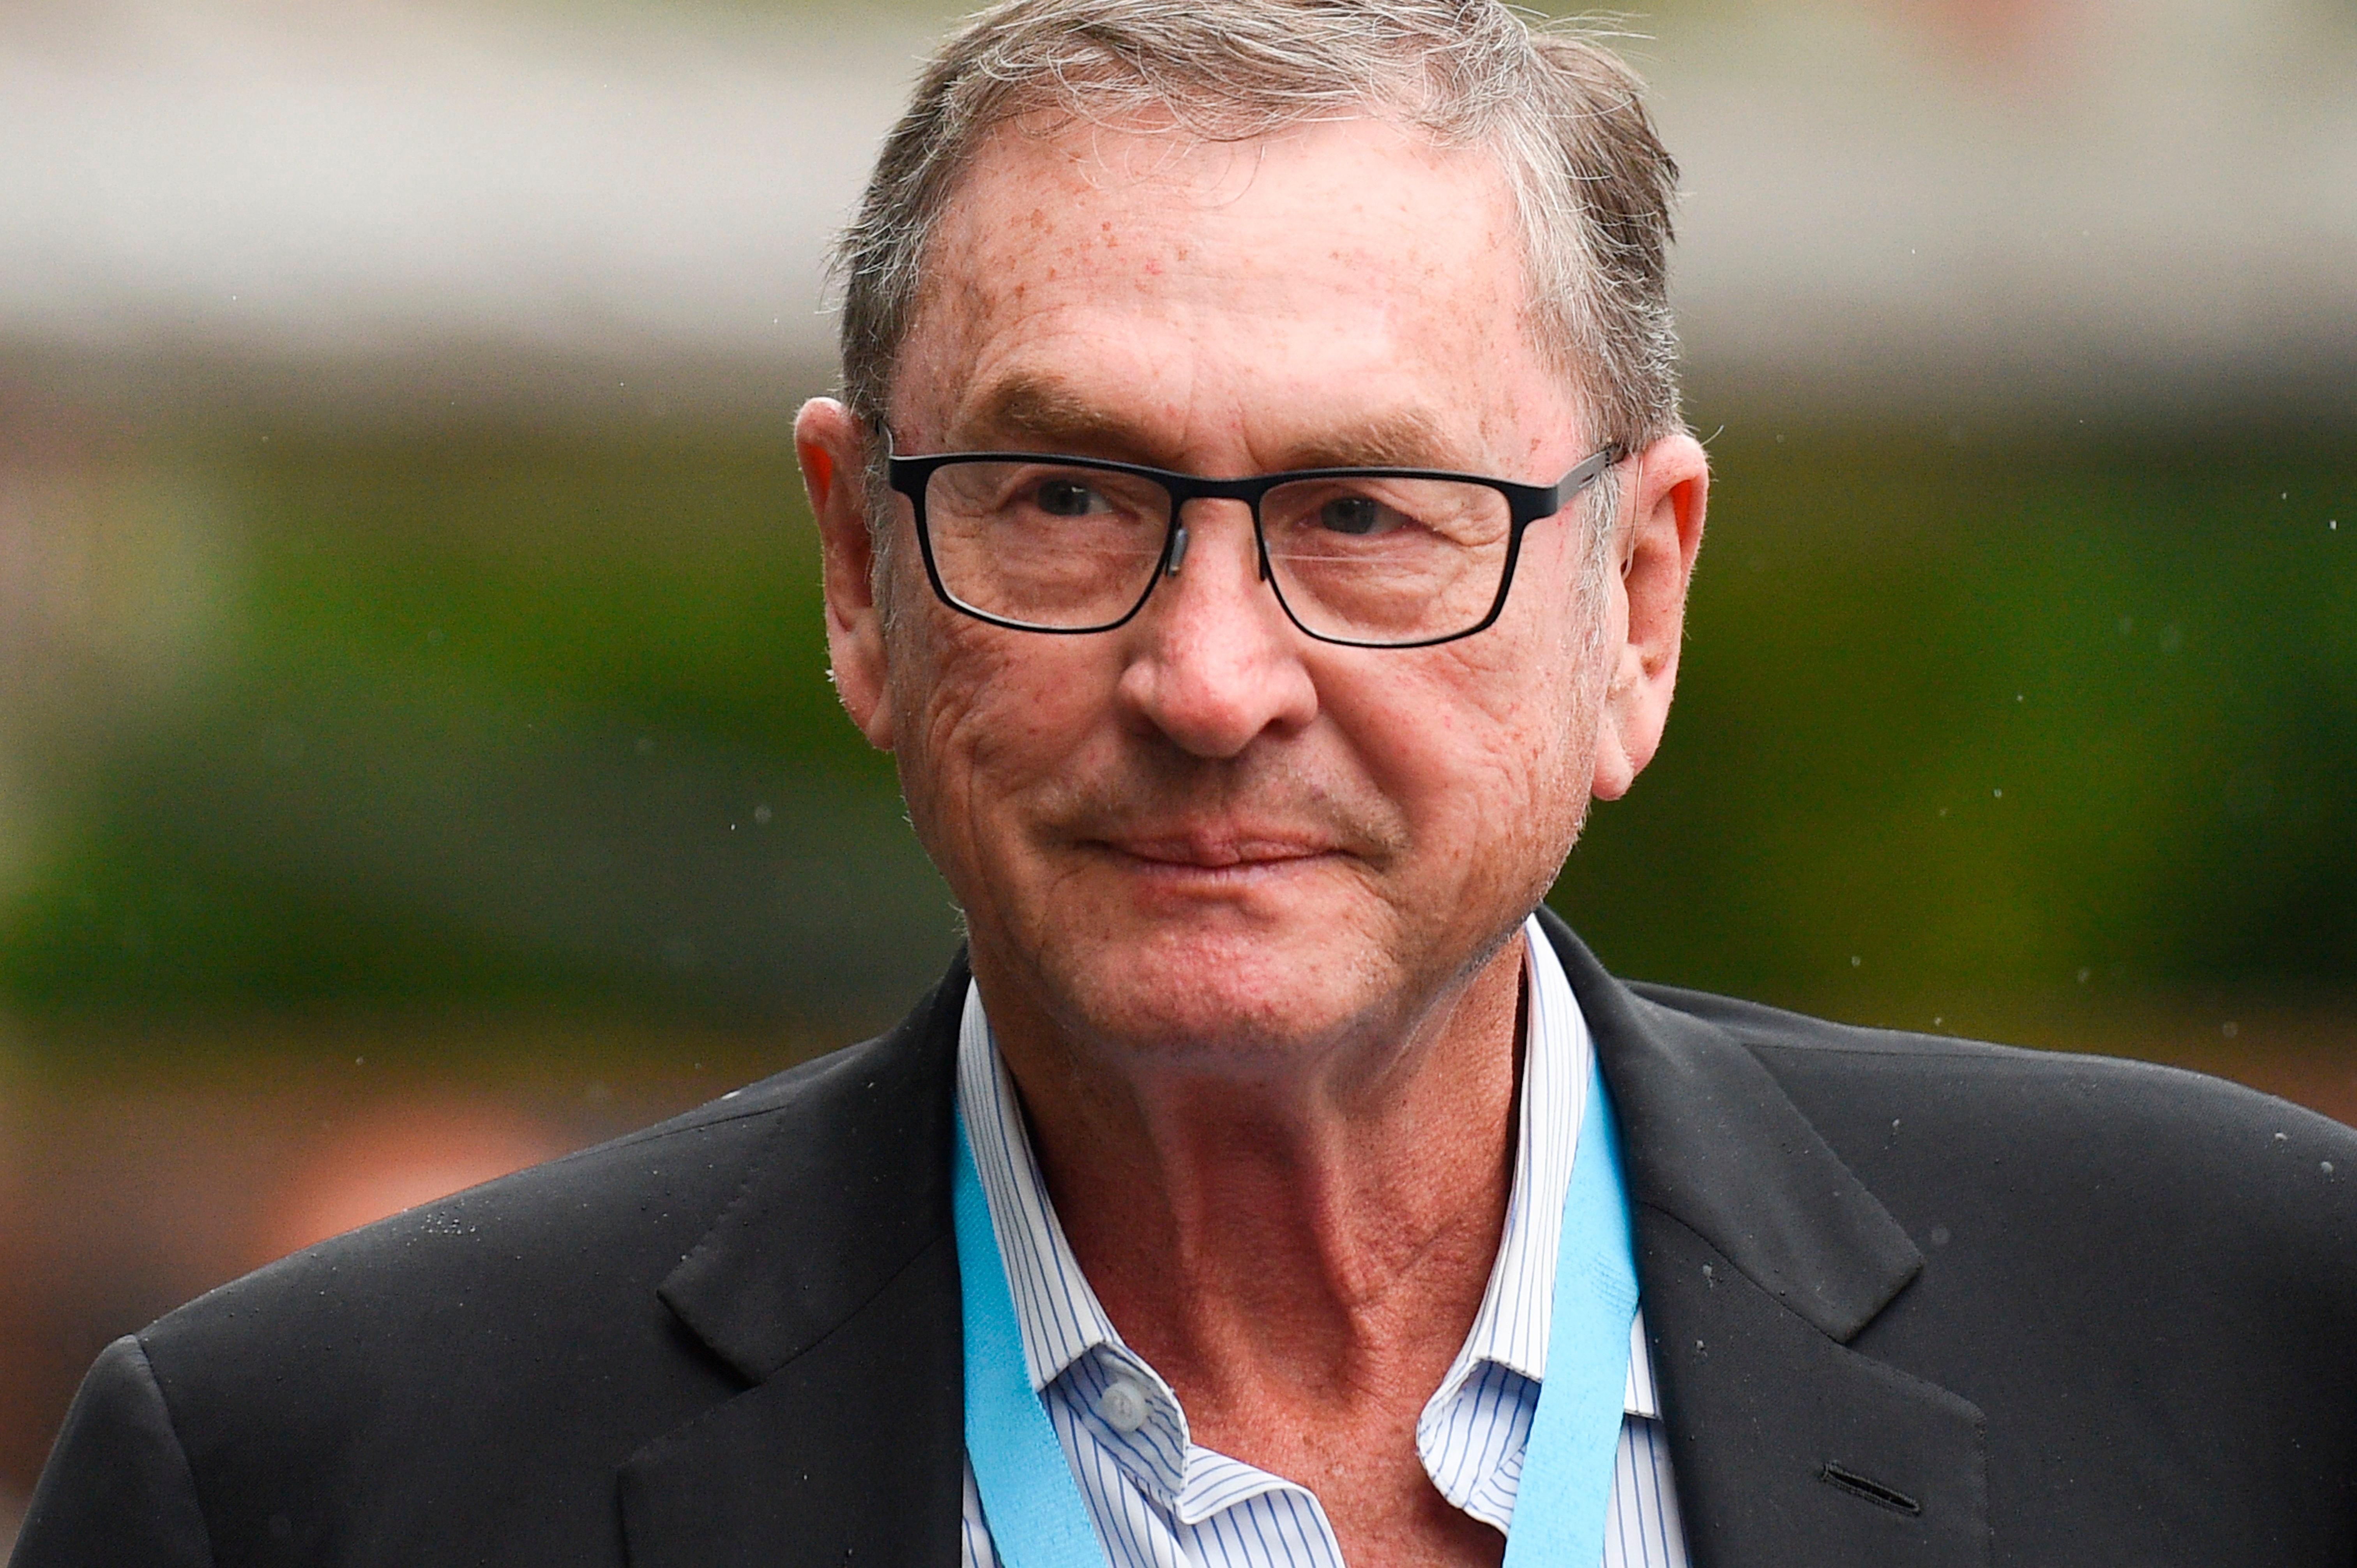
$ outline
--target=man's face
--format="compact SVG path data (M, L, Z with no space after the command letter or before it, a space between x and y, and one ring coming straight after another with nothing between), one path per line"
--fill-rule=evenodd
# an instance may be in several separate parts
M1029 1014L1087 1046L1247 1075L1281 1069L1309 1053L1415 1027L1492 952L1543 895L1576 835L1604 756L1607 793L1625 784L1627 746L1598 729L1627 653L1621 575L1582 594L1587 522L1577 508L1530 528L1503 617L1480 635L1421 650L1369 650L1319 644L1296 630L1256 571L1249 512L1238 502L1194 502L1184 565L1125 627L1078 637L1005 630L949 610L926 587L903 502L888 637L865 598L851 492L811 450L834 426L805 413L804 449L829 526L831 625L845 699L872 740L895 749L914 826L967 912L974 967L996 1016ZM1077 125L1054 134L1001 133L985 145L934 239L927 290L898 364L892 439L903 454L1015 448L1136 461L1211 477L1348 463L1415 466L1550 484L1593 450L1570 395L1526 338L1523 250L1503 176L1486 153L1438 150L1385 123L1362 119L1231 146Z

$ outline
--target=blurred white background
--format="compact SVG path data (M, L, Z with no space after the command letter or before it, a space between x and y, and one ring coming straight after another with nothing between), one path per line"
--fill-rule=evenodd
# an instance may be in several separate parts
M222 400L307 414L360 406L377 417L485 398L549 415L673 403L693 410L771 411L825 371L819 262L937 17L920 9L460 0L84 0L16 3L0 19L0 362L18 382L201 410ZM1820 407L2199 405L2208 399L2348 399L2357 344L2357 11L2340 0L1681 0L1627 24L1689 186L1678 278L1695 373L1708 389L1760 389Z

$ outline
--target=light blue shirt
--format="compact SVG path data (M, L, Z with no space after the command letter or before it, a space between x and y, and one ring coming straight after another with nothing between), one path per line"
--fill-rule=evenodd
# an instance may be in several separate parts
M1181 1404L1163 1378L1123 1343L1073 1257L1044 1187L1011 1079L996 1051L977 991L968 988L959 1047L957 1092L1015 1305L1026 1361L1114 1568L1343 1568L1343 1558L1320 1503L1308 1488L1190 1442ZM1435 1486L1452 1506L1501 1531L1508 1530L1547 1354L1560 1221L1590 1076L1588 1030L1552 947L1534 918L1525 926L1527 1025L1514 1177L1498 1255L1473 1327L1417 1422L1416 1448ZM1633 1328L1622 1426L1607 1520L1603 1568L1684 1568L1687 1561L1641 1310ZM964 1479L964 1568L1000 1568L970 1466Z

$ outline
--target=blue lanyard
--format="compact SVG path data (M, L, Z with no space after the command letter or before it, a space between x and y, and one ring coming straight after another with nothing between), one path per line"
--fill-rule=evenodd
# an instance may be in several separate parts
M1630 1340L1639 1291L1616 1128L1600 1072L1594 1066L1565 1205L1553 1298L1548 1361L1528 1440L1505 1556L1505 1568L1594 1568L1599 1563L1623 1413ZM960 1111L955 1128L953 1211L963 1294L965 1444L994 1544L1004 1568L1106 1568L1108 1559L1045 1408L1032 1388L1006 1276Z

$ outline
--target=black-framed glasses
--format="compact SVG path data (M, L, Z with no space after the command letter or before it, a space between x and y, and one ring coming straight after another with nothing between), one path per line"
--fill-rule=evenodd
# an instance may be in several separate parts
M1558 513L1626 454L1613 445L1593 454L1552 486L1538 486L1441 470L1336 467L1220 480L1126 463L1012 451L887 456L888 484L909 500L924 564L934 591L949 607L1001 627L1062 635L1111 631L1137 615L1161 578L1178 575L1189 547L1183 508L1195 499L1243 500L1252 510L1259 573L1296 627L1318 640L1354 647L1413 649L1453 640L1488 628L1502 611L1527 527Z

